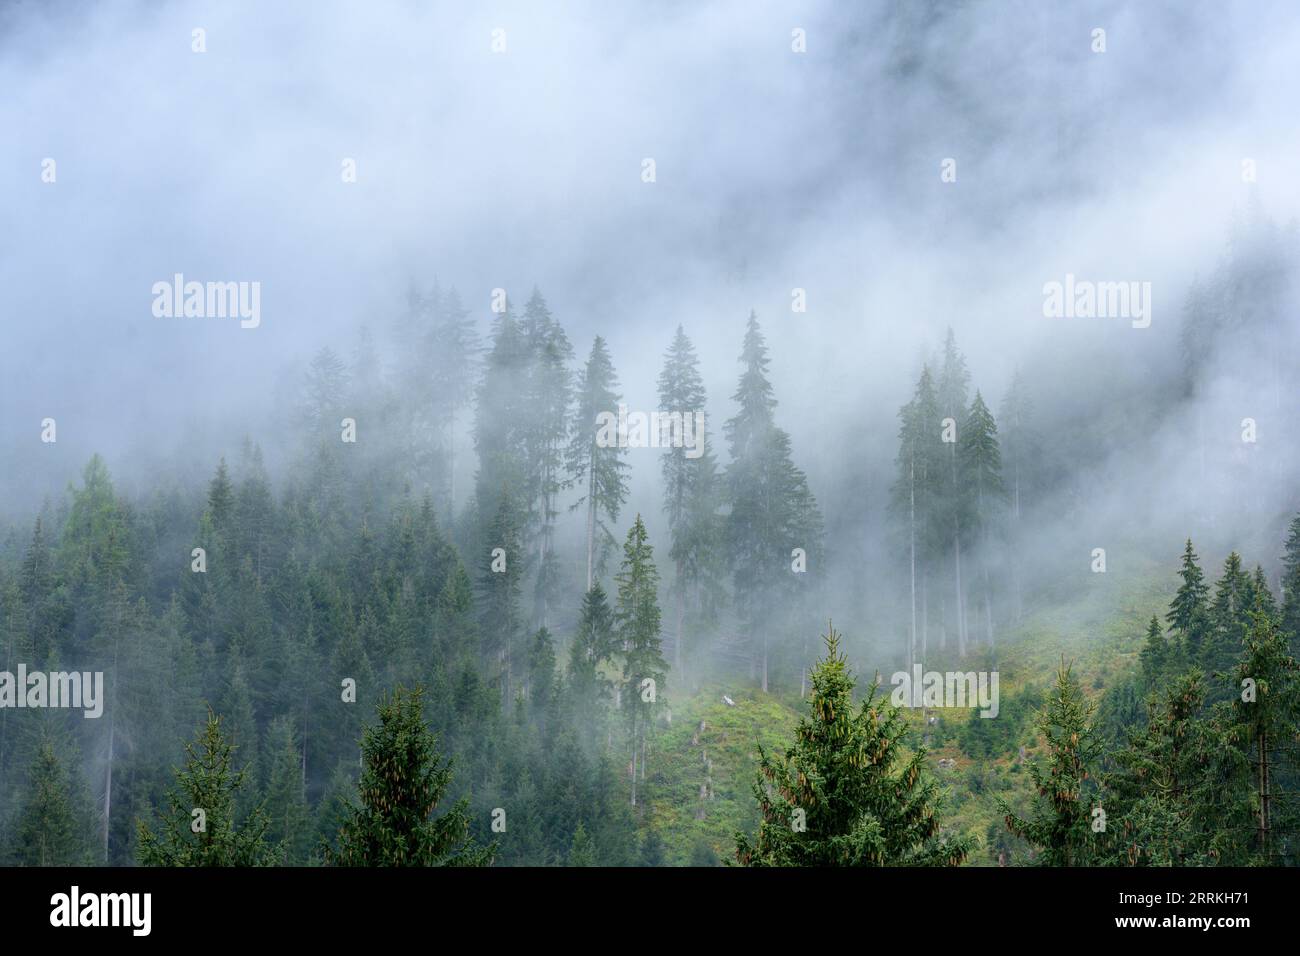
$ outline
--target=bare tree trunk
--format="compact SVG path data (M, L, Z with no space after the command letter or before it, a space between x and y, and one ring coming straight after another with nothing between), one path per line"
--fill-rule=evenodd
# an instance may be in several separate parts
M1012 565L1014 604L1014 618L1017 623L1021 620L1023 613L1023 604L1020 565L1021 559L1021 535L1020 470L1019 453L1017 453L1014 469L1014 523Z
M104 860L106 866L109 860L109 845L112 795L112 776L114 757L115 733L114 716L110 713L110 724L108 758L106 773L106 784L104 802L102 839Z
M954 511L953 523L954 527L954 552L958 651L960 655L965 656L967 643L967 627L961 569L961 548L960 515ZM955 444L950 447L950 462L953 494L958 496Z
M928 574L926 568L923 566L920 573L921 603L921 629L923 644L928 646Z
M110 704L110 714L108 748L104 802L102 841L105 865L109 863L109 851L113 778L113 767L115 759L115 724L117 689L117 662L122 623L120 615L115 615L113 662L111 676L113 688Z
M637 781L637 717L634 711L633 719L632 740L631 795L631 805L635 807L636 803L637 791L636 787Z
M680 675L682 670L682 650L684 619L684 586L682 565L679 560L677 568L676 589L676 634L674 652L674 671Z
M587 592L591 591L593 583L594 540L595 522L594 475L594 470L589 472L588 506L587 525ZM594 469L594 459L589 465L589 469Z
M1271 829L1271 811L1270 776L1267 740L1267 733L1260 732L1258 740L1259 764L1260 826L1259 843L1266 856L1270 852Z
M957 624L958 652L962 657L966 654L967 642L964 600L961 567L961 552L959 522L955 517L954 524L955 597Z
M983 526L983 553L981 562L984 590L984 601L986 632L986 639L989 646L993 647L995 642L991 612L991 582L988 568L991 552L991 544L988 527L988 522L984 516L982 484L978 491L978 505Z
M916 518L915 495L915 465L914 458L909 464L909 526L910 550L911 629L910 641L913 651L917 643L917 586L916 563L916 533L915 526Z
M455 422L455 413L454 406L449 415L448 438L449 481L448 504L449 527L454 523L455 515L456 469L456 445Z

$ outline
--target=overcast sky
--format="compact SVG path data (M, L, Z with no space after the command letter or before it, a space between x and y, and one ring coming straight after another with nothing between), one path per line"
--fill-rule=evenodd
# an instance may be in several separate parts
M1038 368L1041 406L1103 401L1134 383L1167 383L1177 366L1178 323L1189 280L1214 271L1233 220L1256 203L1280 224L1296 216L1300 154L1295 118L1300 20L1292 3L770 3L740 0L714 3L7 3L0 13L0 437L2 513L24 512L60 489L96 449L128 486L180 447L196 450L200 474L249 432L267 442L275 385L326 343L348 353L362 324L384 333L413 283L455 285L486 330L492 288L504 287L518 303L538 284L583 357L595 333L606 335L632 407L652 408L660 357L679 321L695 339L705 366L714 434L730 407L745 316L755 308L770 340L781 420L823 501L876 481L892 459L897 407L951 324L975 379L995 407L1016 364ZM1042 285L1065 276L1152 282L1153 324L1044 318ZM260 282L262 323L155 318L151 287L178 274L197 280ZM40 444L40 421L58 419L58 446ZM637 467L638 494L647 497L655 467ZM807 313L791 312L793 288L806 289ZM849 474L849 462L874 459L877 473ZM1258 182L1242 183L1244 158L1254 160ZM956 182L940 180L944 159L956 160ZM357 182L343 182L343 160L356 160ZM642 181L644 159L655 160L656 182ZM42 181L43 160L55 160L56 181ZM795 29L805 33L806 53L792 50ZM207 52L192 51L200 27Z

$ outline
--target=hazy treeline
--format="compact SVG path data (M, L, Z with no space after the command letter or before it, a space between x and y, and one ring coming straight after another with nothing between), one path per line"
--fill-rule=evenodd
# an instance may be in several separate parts
M247 815L263 800L286 863L315 859L356 783L360 737L383 687L422 685L427 719L457 763L453 796L472 793L474 827L487 830L492 808L509 806L513 823L498 862L564 862L580 821L596 862L657 861L662 853L655 834L639 840L631 811L653 758L653 726L667 718L671 667L715 666L701 639L727 618L745 669L765 685L771 672L797 681L803 646L791 643L822 557L820 516L777 420L762 332L752 315L745 332L735 414L724 426L732 461L721 469L705 433L698 446L663 449L664 515L625 514L628 448L597 440L595 413L619 403L616 368L600 337L577 368L561 326L535 292L518 317L507 303L482 348L453 291L418 296L393 332L403 363L385 369L367 336L349 360L323 348L304 372L292 415L296 462L279 484L268 476L259 447L247 441L231 463L221 459L205 489L163 487L141 502L117 494L107 464L96 455L65 499L44 508L23 540L11 536L0 582L5 669L104 671L109 701L100 720L64 710L0 710L0 758L6 849L14 862L135 859L136 827L159 807L181 754L212 708L248 777L237 809ZM691 342L679 328L667 351L659 386L663 409L694 413L705 399ZM454 508L458 415L466 415L478 469L465 506ZM54 796L75 823L65 840L32 839ZM556 524L571 509L585 530L572 550L557 542ZM668 545L655 554L646 527L658 522Z

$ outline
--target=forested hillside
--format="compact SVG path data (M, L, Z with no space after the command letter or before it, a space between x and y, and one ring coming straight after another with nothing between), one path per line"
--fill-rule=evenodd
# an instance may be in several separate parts
M901 411L896 480L886 504L898 549L886 574L906 600L902 641L865 651L844 674L839 640L819 666L827 562L823 517L780 418L763 329L753 313L742 326L732 416L692 444L639 445L629 415L605 441L599 416L622 402L616 361L598 335L582 361L539 291L518 311L505 301L483 338L455 292L437 287L412 299L381 345L365 334L349 359L323 347L303 371L284 433L295 442L291 467L272 479L257 444L245 439L200 488L162 480L143 497L120 494L105 459L93 456L76 483L6 537L0 580L5 672L103 672L106 701L97 719L66 709L0 709L3 844L10 864L133 863L186 858L157 849L159 823L213 789L229 795L221 826L257 837L222 862L298 865L338 860L349 814L370 795L367 737L399 718L437 736L403 774L442 768L420 814L440 805L495 865L615 865L718 862L948 862L1147 863L1294 862L1297 700L1293 657L1300 642L1300 518L1291 523L1276 578L1232 552L1213 581L1188 540L1170 599L1167 560L1135 574L1153 611L1141 639L1116 594L1093 598L1100 621L1119 620L1117 647L1035 632L1030 622L1073 599L1035 594L1017 557L1039 501L1055 492L1023 379L1013 379L996 418L972 379L952 332ZM851 684L901 664L1001 670L1005 699L994 721L932 706L870 704L891 722L869 768L843 768L840 745L797 743L780 772L766 762L785 748L799 713L845 721ZM658 389L661 410L691 415L706 406L700 362L682 325L666 342ZM880 817L890 844L862 843L860 809L886 802L932 822L909 838ZM627 508L632 461L660 470L662 509L637 515ZM762 774L796 773L807 785L748 792L762 752ZM771 829L803 806L810 836L771 843ZM846 803L834 766L884 790ZM900 769L926 784L909 797L883 782ZM456 488L457 461L475 460L473 486ZM841 829L853 848L812 849ZM762 821L758 845L730 839ZM172 820L172 843L201 842ZM957 842L926 851L940 829ZM426 859L452 859L454 840Z
M436 905L460 926L536 928L562 911L631 921L721 907L714 886L744 886L740 868L919 868L815 891L808 872L769 873L771 899L858 899L927 928L998 925L999 939L1132 914L1147 866L1184 868L1161 892L1276 892L1273 869L1300 864L1300 194L1294 95L1300 19L1293 1L796 0L249 3L0 1L0 852L6 913L68 929L123 889L192 938L236 891L245 942L265 913L313 913L303 928L391 927ZM672 893L607 886L534 894L532 867L732 869L619 876L673 881ZM402 880L374 868L467 868Z

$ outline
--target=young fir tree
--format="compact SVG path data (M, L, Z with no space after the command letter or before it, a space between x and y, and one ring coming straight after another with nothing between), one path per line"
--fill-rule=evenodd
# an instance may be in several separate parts
M639 513L625 540L622 567L615 577L618 589L615 616L616 635L621 643L624 658L622 704L629 726L631 746L631 805L636 806L638 772L644 781L648 733L663 686L667 665L662 655L661 614L658 602L658 574L644 524Z
M349 383L349 375L346 364L332 349L325 347L317 351L304 376L299 407L299 419L308 426L315 440L324 443L329 436L337 436L344 410Z
M1148 699L1148 723L1111 757L1115 767L1104 776L1104 806L1108 819L1102 862L1132 866L1211 866L1233 857L1234 832L1223 829L1223 794L1229 782L1241 780L1245 764L1210 721L1201 719L1205 698L1201 673L1194 671L1175 677L1164 690Z
M310 814L305 793L301 752L291 716L280 716L271 721L266 734L265 763L268 767L264 808L268 821L267 840L279 849L281 863L285 865L303 865L307 860L311 847Z
M1004 801L999 801L1007 828L1014 834L1030 843L1036 852L1036 863L1047 866L1080 866L1094 863L1101 847L1099 832L1093 831L1092 773L1101 755L1101 746L1093 730L1094 705L1086 699L1069 666L1062 665L1057 674L1055 691L1037 716L1036 727L1046 743L1050 760L1047 771L1037 762L1030 764L1029 772L1036 791L1031 815L1027 818L1016 815Z
M1294 861L1294 820L1290 809L1276 804L1278 771L1289 771L1292 778L1297 764L1296 742L1300 737L1300 665L1289 655L1287 643L1275 621L1258 605L1249 613L1250 625L1244 636L1244 652L1236 667L1237 686L1241 691L1232 702L1232 724L1233 738L1249 763L1256 823L1253 848L1259 862L1269 866ZM1289 830L1278 832L1277 821L1279 811L1288 818Z
M1208 610L1209 625L1208 638L1203 644L1200 662L1210 672L1222 672L1232 667L1239 657L1243 646L1246 632L1251 626L1250 616L1254 605L1250 576L1243 568L1240 556L1234 550L1225 561L1223 572L1215 587L1214 595Z
M585 365L578 375L573 431L567 453L568 470L573 483L579 490L579 496L570 509L585 508L586 522L587 591L603 573L609 550L616 543L610 525L616 522L628 495L626 449L602 436L596 418L603 413L616 414L621 395L617 391L619 383L604 339L597 335Z
M485 866L491 863L496 846L477 847L469 837L468 801L461 800L438 817L433 815L452 781L451 762L442 760L436 739L424 723L421 688L409 692L399 686L378 705L378 723L367 727L362 741L363 767L359 788L360 806L349 805L337 837L337 847L327 849L327 863L338 866Z
M479 628L485 653L495 662L503 703L513 699L515 670L523 664L518 646L522 638L522 623L518 605L523 573L524 556L521 529L523 519L513 495L503 493L492 521L487 530L479 582Z
M602 666L611 661L617 650L614 634L614 619L603 587L598 580L584 596L578 627L570 646L566 686L571 708L582 738L590 742L600 737L606 706L611 695L611 685L602 672Z
M544 735L554 708L560 696L560 689L554 642L548 629L543 627L536 632L529 647L527 696L533 724Z
M469 575L461 561L457 559L448 574L437 598L433 617L436 643L431 650L446 666L471 659L478 648L478 634L473 614L474 605L473 588Z
M649 829L642 841L638 865L642 867L662 867L667 865L666 849L662 838L657 829Z
M1153 690L1160 686L1164 676L1173 661L1173 651L1162 630L1158 616L1153 614L1148 626L1145 641L1139 656L1143 683L1148 690Z
M330 703L331 719L326 721L322 731L329 736L330 745L327 749L328 766L342 760L355 767L358 759L357 744L361 737L365 719L365 711L358 703L375 700L376 680L369 658L359 638L358 628L349 620L343 627L343 632L331 656L329 670L332 675L330 686L338 689L326 698Z
M14 836L9 862L18 866L84 866L92 864L93 856L90 840L91 826L77 806L69 776L70 770L59 757L52 741L46 738L41 744L34 761L28 772L25 804L20 808L13 826ZM74 763L70 772L77 772Z
M569 867L592 867L596 865L593 845L584 825L583 821L579 820L573 836L567 862Z
M1271 618L1280 623L1280 608L1270 588L1262 565L1257 564L1255 570L1250 576L1248 596L1252 606L1256 606Z
M692 427L690 447L683 441L665 445L661 465L664 488L664 508L671 540L669 555L675 568L673 644L674 671L681 673L687 599L694 594L698 602L716 591L716 548L719 528L717 464L709 444L707 426L697 435ZM684 423L693 424L697 415L704 416L706 394L695 349L679 324L666 356L658 381L660 410L682 416Z
M253 808L242 825L236 824L236 800L246 781L246 771L234 769L232 759L234 748L223 737L219 718L209 713L204 729L195 742L186 744L186 765L175 772L177 786L167 793L168 812L158 820L159 831L155 832L147 822L141 821L138 830L138 860L144 866L269 866L278 863L278 851L264 840L270 822L260 807Z
M244 770L248 786L242 787L236 798L237 817L243 817L257 801L257 785L260 779L258 755L257 751L258 735L251 690L247 678L243 655L236 644L228 658L227 669L231 676L219 703L217 714L221 718L224 738L233 750L245 758Z
M1209 627L1208 602L1209 587L1206 583L1190 538L1186 542L1179 573L1181 583L1171 604L1167 619L1174 636L1189 659L1200 662Z
M759 770L752 788L762 814L755 839L736 833L736 859L743 866L828 866L959 865L970 851L966 840L940 833L936 782L924 775L924 748L905 756L903 742L908 730L902 713L872 687L855 713L852 696L855 683L840 652L839 634L831 627L825 637L827 656L813 669L809 714L799 721L794 744L781 755L770 755L760 746Z
M724 426L732 457L726 473L731 502L726 535L730 550L736 604L749 636L753 668L760 673L762 690L768 689L771 640L789 614L805 575L793 572L791 559L794 549L801 549L815 569L822 549L822 522L805 476L792 462L790 436L775 424L773 389L767 377L769 363L768 350L754 312L750 312L740 360L743 370L733 399L740 409Z
M66 626L66 618L70 616L57 600L57 574L42 518L38 515L18 577L17 587L19 600L10 605L12 615L23 614L26 636L31 639L27 650L29 660L42 661L62 645L61 635ZM10 657L9 664L15 664L18 658ZM15 628L10 634L19 633Z
M994 643L992 604L992 586L989 566L992 561L992 529L998 519L1005 494L996 424L977 389L970 411L958 436L957 448L959 481L967 502L962 511L968 516L969 531L972 537L979 537L982 542L981 568L986 640L991 647Z

